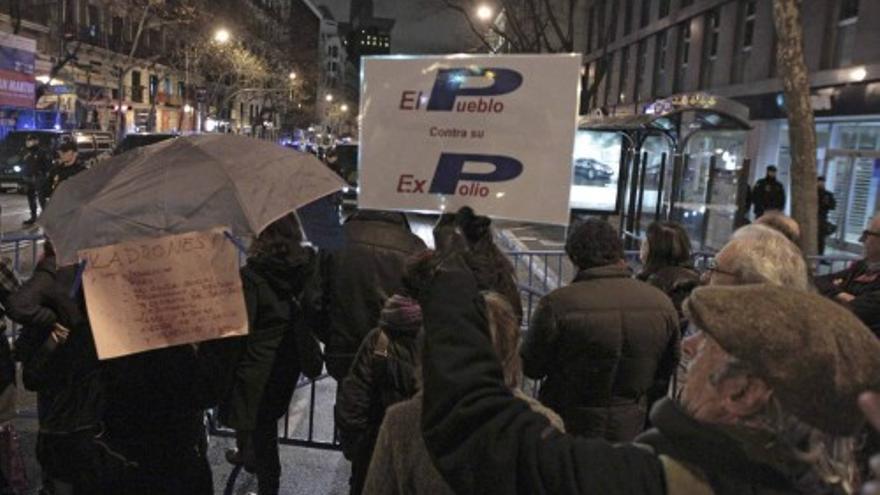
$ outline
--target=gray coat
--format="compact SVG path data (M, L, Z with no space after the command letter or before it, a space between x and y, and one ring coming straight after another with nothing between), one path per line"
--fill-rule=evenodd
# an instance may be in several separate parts
M364 488L363 495L451 495L455 493L444 480L432 463L422 436L420 423L422 412L422 394L420 393L413 398L390 407L387 411L381 426ZM552 427L564 433L563 421L558 415L535 400L525 395L519 390L514 390L514 396L527 402L532 410L546 417Z

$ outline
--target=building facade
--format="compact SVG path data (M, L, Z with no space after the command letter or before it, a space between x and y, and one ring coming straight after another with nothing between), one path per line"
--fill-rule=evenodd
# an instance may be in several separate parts
M784 99L775 55L776 39L770 0L590 0L587 5L582 111L615 115L650 113L652 102L675 94L701 92L728 97L749 107L752 131L709 132L690 139L679 202L693 206L687 217L710 228L708 247L715 247L732 227L736 170L750 164L750 183L763 175L767 165L776 165L787 189L790 181L790 161ZM836 194L839 208L831 216L838 229L834 239L839 248L853 248L868 219L879 210L878 191L880 172L880 2L873 0L802 0L806 62L811 74L812 98L817 120L819 174L827 176L828 188ZM666 151L664 141L649 139L645 147L654 151L648 160L657 160ZM703 215L715 216L706 223Z

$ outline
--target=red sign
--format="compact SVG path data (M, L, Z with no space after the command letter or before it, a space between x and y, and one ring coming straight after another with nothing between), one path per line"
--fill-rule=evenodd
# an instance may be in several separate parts
M35 103L35 80L33 75L7 70L0 70L0 106L27 108L33 108Z

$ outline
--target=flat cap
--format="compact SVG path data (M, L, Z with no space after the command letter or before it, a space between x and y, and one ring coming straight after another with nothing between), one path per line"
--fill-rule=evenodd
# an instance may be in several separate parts
M695 290L685 304L685 312L693 324L708 334L729 354L750 366L753 371L773 388L776 396L787 410L806 423L828 433L839 435L854 435L865 421L857 405L857 395L866 390L880 390L880 342L860 320L845 308L819 295L768 285L747 285L743 286L710 286Z

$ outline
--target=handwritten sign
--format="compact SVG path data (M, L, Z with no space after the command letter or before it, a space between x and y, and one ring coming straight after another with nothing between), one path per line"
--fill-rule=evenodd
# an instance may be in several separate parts
M99 358L103 360L166 347L247 334L247 317L235 246L224 237L223 228L184 234L79 251L79 258L87 263L82 277L88 312Z

